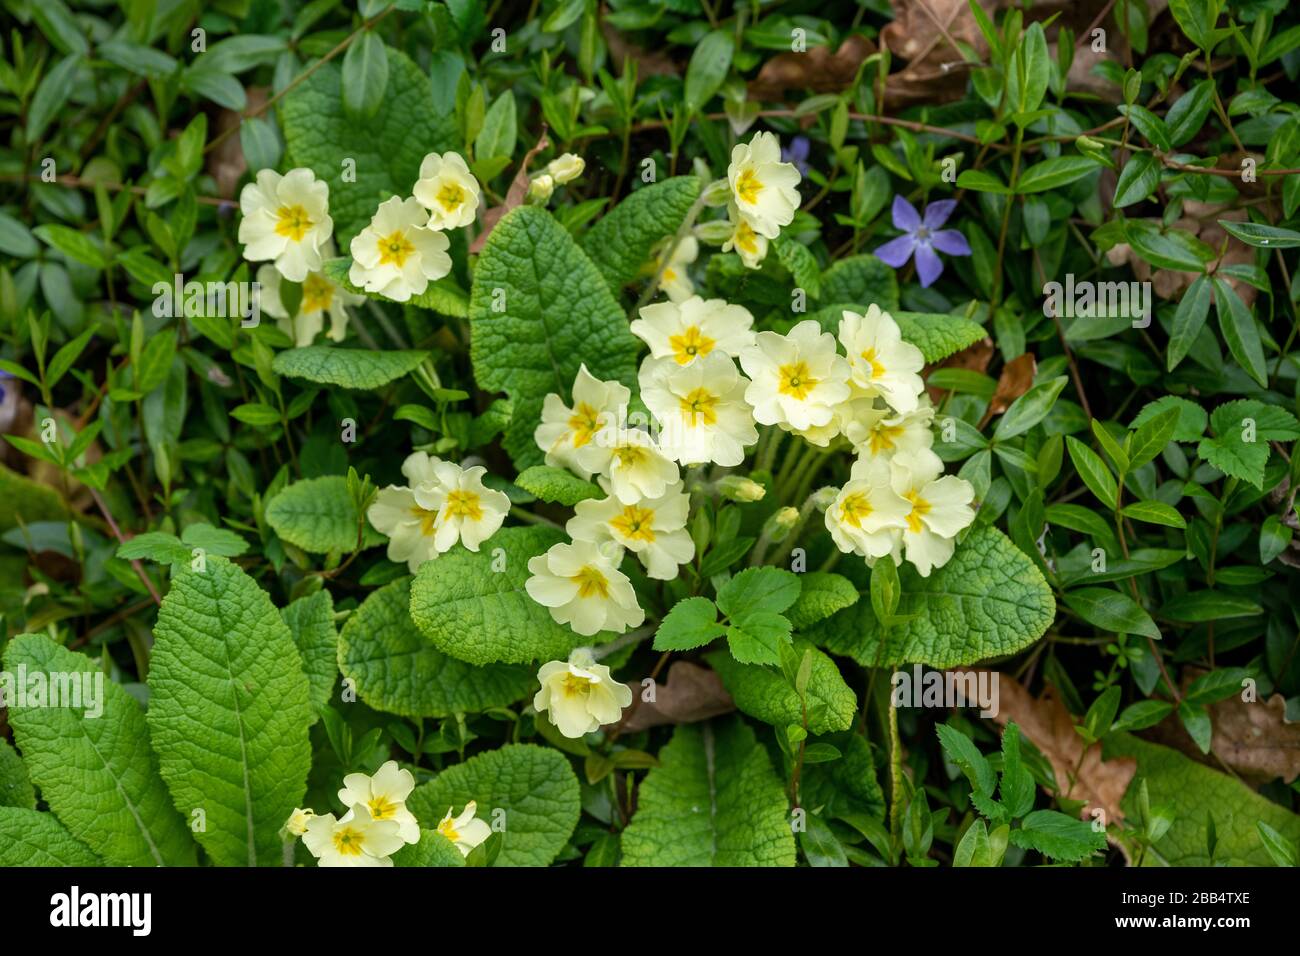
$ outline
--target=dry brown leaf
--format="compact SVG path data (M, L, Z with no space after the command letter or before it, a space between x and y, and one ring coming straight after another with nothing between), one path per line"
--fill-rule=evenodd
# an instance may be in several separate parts
M1031 353L1025 353L1005 364L1000 375L990 404L979 426L981 430L993 417L1006 411L1012 403L1029 389L1037 372L1036 359Z
M948 39L972 47L981 59L987 59L988 47L966 0L891 0L895 19L881 30L880 41L894 56L908 62L905 67L887 77L885 87L885 108L894 108L921 102L944 102L959 98L964 94L969 78L969 67L962 52ZM992 17L1001 4L996 0L979 0L981 8Z
M669 667L666 681L656 686L654 701L642 701L639 696L634 699L634 707L622 725L625 732L634 732L656 726L690 723L731 712L735 709L734 703L714 671L687 661L676 661Z
M875 44L865 37L855 34L846 38L833 55L827 47L815 47L803 52L779 53L764 63L757 76L748 86L748 98L754 100L780 100L787 91L827 93L840 92L852 84L863 61L876 51Z
M207 170L216 183L217 195L224 199L232 199L241 178L247 169L239 134L227 136L208 156ZM240 125L243 116L237 111L224 109L216 116L215 135L219 136L229 129ZM248 87L246 91L246 113L253 113L264 105L268 91L266 87Z
M1050 761L1060 790L1057 797L1086 801L1082 815L1086 820L1095 806L1104 810L1106 825L1123 821L1121 801L1137 769L1136 759L1130 757L1102 761L1100 744L1094 744L1085 751L1082 738L1074 731L1074 722L1052 687L1048 686L1041 697L1035 698L1021 685L1007 674L999 675L999 709L994 718L1002 726L1013 720L1023 733Z
M538 154L549 146L546 123L543 123L540 137L537 143L524 157L516 174L511 183L503 203L485 211L482 230L470 246L469 252L474 255L480 252L496 224L505 214L522 204L527 195L530 179L528 173L528 168L531 162Z

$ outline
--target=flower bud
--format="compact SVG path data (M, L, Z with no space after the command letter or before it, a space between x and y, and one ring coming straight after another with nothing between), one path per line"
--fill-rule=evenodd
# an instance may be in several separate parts
M526 198L529 203L545 203L551 198L555 187L555 180L549 173L543 173L530 182Z
M731 188L728 180L724 178L715 181L708 185L704 192L704 203L711 207L723 207L731 200Z
M735 227L727 220L713 220L713 221L697 224L694 228L693 233L699 240L712 245L721 245L731 239Z
M548 163L546 173L552 177L555 184L563 185L581 176L585 168L585 162L583 158L573 153L566 153Z
M309 808L296 808L284 825L285 832L300 838L305 832L308 824L315 815L314 811Z
M825 512L835 501L840 490L834 487L827 486L819 489L811 496L814 507L820 512Z
M717 481L715 486L718 492L725 498L732 501L749 503L761 500L765 495L766 489L760 484L747 477L736 475L727 475Z
M799 515L798 509L788 506L782 508L769 517L763 527L762 533L770 542L779 543L787 537L798 521Z

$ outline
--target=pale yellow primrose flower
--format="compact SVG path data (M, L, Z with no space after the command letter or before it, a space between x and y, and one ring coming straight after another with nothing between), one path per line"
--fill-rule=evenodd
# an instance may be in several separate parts
M732 360L719 349L685 366L678 365L674 358L648 358L640 365L639 380L642 399L660 424L659 441L664 454L683 465L713 463L732 468L743 461L746 447L759 441L751 407L744 399L750 381L740 374Z
M644 498L657 498L664 494L667 487L679 479L680 471L676 464L665 455L654 439L646 431L611 424L601 429L590 442L577 451L578 464L586 471L595 475L602 488L625 504L634 504Z
M891 468L884 458L860 459L853 464L848 482L841 488L825 514L825 524L840 551L870 558L879 558L894 551L899 532L911 507L891 486Z
M612 541L636 554L651 578L668 581L677 577L679 566L692 560L696 548L686 526L691 499L683 490L683 482L677 481L659 498L646 498L635 504L625 504L612 497L599 500L590 499L579 502L574 506L575 514L566 524L566 531L576 541L588 541L596 544Z
M920 349L902 339L901 332L893 317L873 303L863 316L845 309L839 328L839 340L844 347L850 363L852 381L869 394L881 396L896 412L905 414L916 410L924 384L919 374L925 363Z
M345 338L349 317L346 307L361 305L365 300L365 296L351 292L333 281L323 272L310 272L302 284L302 296L296 315L291 317L283 304L280 293L282 277L278 269L270 265L263 265L257 270L256 277L259 288L259 309L277 320L277 326L291 338L298 347L310 345L323 328L325 314L330 316L330 328L327 334L332 341L339 342ZM333 241L329 240L322 246L321 253L325 260L334 257Z
M577 452L592 441L595 435L608 424L617 423L624 417L631 390L617 381L604 381L594 378L582 364L575 378L572 391L574 405L568 406L558 394L551 393L546 396L541 415L541 423L534 432L534 441L545 454L545 462L548 466L569 468L585 479L591 476L591 471L582 468L577 459Z
M454 229L474 223L482 190L461 155L452 151L443 154L431 153L425 156L421 164L418 178L412 189L413 197L430 212L426 224L434 230Z
M454 807L449 807L445 816L435 830L453 843L466 858L472 850L487 840L491 834L490 826L484 821L476 818L476 801L470 801L465 806L461 814L453 817Z
M956 476L942 476L943 463L931 450L894 455L890 462L893 490L910 504L902 535L906 559L913 563L922 577L928 577L934 568L941 567L951 558L955 548L955 536L972 523L975 514L970 504L975 494L970 483Z
M782 227L790 224L800 203L797 187L802 177L793 164L780 162L780 141L773 133L759 131L748 144L738 144L733 148L727 177L738 214L754 232L769 239L775 239Z
M656 257L656 269L663 265L659 288L673 301L680 301L688 298L694 294L694 288L687 269L697 259L699 248L698 240L692 235L688 235L676 244L665 267L663 255L667 248ZM671 238L668 244L673 245Z
M536 204L544 204L550 199L554 192L555 184L553 177L548 174L544 173L531 179L525 198L528 202Z
M585 168L585 162L583 158L573 153L565 153L550 162L546 168L546 173L553 177L555 183L562 185L574 180L581 176Z
M260 170L255 181L244 186L240 195L241 220L238 231L238 240L244 247L244 257L250 261L274 260L275 267L290 281L303 282L311 272L320 271L322 260L322 251L332 234L333 222L328 213L328 184L317 179L311 169L296 168L283 175L269 169Z
M722 243L721 252L735 251L746 268L758 269L769 251L769 239L753 230L749 222L742 218L734 203L729 205L729 216L732 227L729 237Z
M639 606L630 580L617 569L623 553L621 548L609 543L598 545L587 542L554 544L548 551L529 560L528 568L532 575L525 584L526 592L536 601L549 609L552 617L559 623L570 625L577 634L587 636L606 630L621 633L644 622L644 612Z
M425 509L416 499L414 492L408 487L391 485L378 491L374 500L367 510L367 519L374 528L388 537L387 558L396 563L406 562L411 573L415 573L423 562L437 558L440 552L436 545L437 509Z
M449 240L444 234L426 226L429 215L414 198L403 199L395 196L380 204L368 227L354 237L350 245L353 262L349 274L352 284L399 302L424 293L429 283L450 274L452 263L448 254Z
M684 367L716 350L733 357L754 344L753 315L744 307L730 304L720 299L705 300L693 294L683 300L655 303L642 307L639 312L640 317L629 324L630 331L648 344L652 358L669 358Z
M390 760L382 765L372 777L361 772L345 775L343 788L338 791L338 799L347 807L364 806L373 821L390 821L396 824L398 836L407 843L417 843L421 837L417 818L405 807L405 801L416 785L411 771L399 767L396 761Z
M585 666L552 660L539 668L538 679L542 687L534 697L533 706L539 712L547 712L557 729L566 737L579 738L603 725L615 723L621 718L623 708L629 706L632 700L632 691L628 686L613 679L608 666L593 663Z
M866 457L883 456L887 458L897 453L915 452L929 449L933 446L934 436L931 426L936 411L924 393L915 411L900 415L889 408L877 405L875 398L853 402L854 410L844 425L843 433L852 444L856 454Z
M390 856L403 846L404 842L399 833L399 825L393 820L374 820L364 804L357 804L339 820L333 813L313 816L307 824L302 842L323 867L389 867L393 865Z
M787 336L767 331L757 333L755 346L741 353L740 363L751 380L744 397L754 409L754 417L761 424L782 426L797 431L830 424L834 416L835 407L850 396L848 363L836 351L835 338L829 333L822 333L816 320L804 320L796 325Z
M487 487L481 482L487 468L476 466L465 469L451 462L438 462L433 468L437 481L419 485L412 489L417 504L423 509L436 512L435 547L443 553L453 547L458 540L471 551L475 551L500 528L509 510L510 504L507 494Z

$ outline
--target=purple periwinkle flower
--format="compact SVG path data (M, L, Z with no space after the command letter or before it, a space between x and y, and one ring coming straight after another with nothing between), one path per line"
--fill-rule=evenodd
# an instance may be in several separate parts
M917 272L922 287L929 287L942 273L944 267L937 252L955 256L968 256L973 253L965 237L955 229L942 229L957 204L955 200L943 200L927 204L923 216L902 196L896 194L892 207L893 226L903 231L902 235L885 243L873 252L876 256L895 269L901 268L914 254Z
M780 161L793 164L803 176L807 176L809 169L809 165L807 161L810 151L810 140L805 136L797 135L790 142L788 146L782 147Z

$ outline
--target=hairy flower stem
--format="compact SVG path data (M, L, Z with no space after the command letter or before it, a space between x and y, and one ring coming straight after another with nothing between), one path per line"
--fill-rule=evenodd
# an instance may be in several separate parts
M608 643L591 649L592 658L599 661L620 650L631 645L636 645L653 636L657 630L657 626L647 626L631 631Z
M891 839L896 845L901 839L903 811L902 798L904 787L902 764L902 747L898 727L897 710L890 699L888 713L888 724L890 748L890 779L891 787L889 817Z
M778 549L772 556L770 563L774 565L782 565L797 543L798 539L816 506L817 494L809 494L801 505L796 523Z

